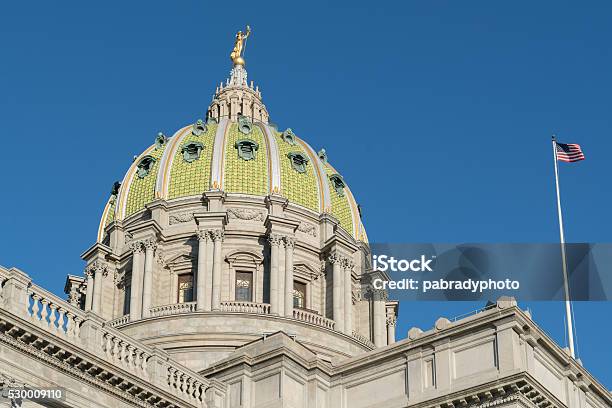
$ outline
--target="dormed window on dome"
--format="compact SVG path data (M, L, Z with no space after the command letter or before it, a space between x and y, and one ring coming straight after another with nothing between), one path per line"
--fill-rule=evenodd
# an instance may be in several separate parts
M252 125L251 121L248 117L240 115L238 117L238 128L240 132L244 134L248 134L251 133L252 129Z
M289 144L293 146L296 145L296 142L294 133L293 133L291 128L288 128L283 132L281 136L283 140L284 141Z
M292 168L298 172L301 173L305 173L306 171L306 167L309 161L309 160L306 156L299 152L291 152L287 154L287 156L291 162Z
M199 159L201 152L204 148L203 144L199 142L189 142L182 147L181 152L183 156L184 161L190 163Z
M198 119L196 123L193 125L192 130L192 134L196 136L200 136L201 135L207 131L207 127L201 119Z
M159 132L155 140L155 148L158 149L162 147L166 144L168 139L167 138L162 132Z
M322 149L317 153L320 160L325 164L328 162L328 156L325 149Z
M338 194L340 196L344 196L344 190L346 186L346 185L341 175L337 174L333 174L329 176L329 177L335 190Z
M236 141L235 146L237 150L239 158L240 158L246 161L253 160L256 158L256 153L259 147L258 143L253 140L247 139L243 139Z
M153 157L148 155L141 159L137 166L137 176L142 179L143 178L147 176L151 171L156 161L157 160Z

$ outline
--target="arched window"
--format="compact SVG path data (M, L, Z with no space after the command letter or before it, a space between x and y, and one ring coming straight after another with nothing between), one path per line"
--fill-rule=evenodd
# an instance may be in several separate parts
M306 171L306 167L309 161L309 160L306 156L299 152L291 152L287 155L291 162L292 166L293 169L300 173L305 173Z
M141 159L137 166L137 176L142 179L148 175L152 169L156 160L156 159L151 156L147 155Z
M339 196L344 196L344 189L346 185L341 175L337 174L333 174L329 176L329 177L335 190Z
M256 157L256 153L258 149L258 143L253 140L247 139L240 139L235 144L235 148L237 149L239 157L245 161L254 160Z
M204 148L203 144L199 142L189 142L183 146L181 151L183 158L186 162L190 163L199 159L201 152Z
M294 133L293 133L291 128L288 128L283 132L281 138L287 143L293 146L294 145L296 145L296 142Z

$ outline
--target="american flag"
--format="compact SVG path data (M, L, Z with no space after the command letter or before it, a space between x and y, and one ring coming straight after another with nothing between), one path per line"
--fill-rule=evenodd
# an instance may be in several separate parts
M556 152L557 160L565 162L574 162L584 160L585 158L584 154L581 149L580 145L576 144L566 144L556 142Z

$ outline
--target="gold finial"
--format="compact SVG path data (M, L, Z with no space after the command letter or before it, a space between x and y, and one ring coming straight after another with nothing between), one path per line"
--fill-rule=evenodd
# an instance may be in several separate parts
M246 46L246 41L249 36L251 32L250 26L248 24L244 34L241 30L236 34L236 38L234 47L230 55L230 57L233 62L234 66L239 65L245 66L245 62L242 55Z

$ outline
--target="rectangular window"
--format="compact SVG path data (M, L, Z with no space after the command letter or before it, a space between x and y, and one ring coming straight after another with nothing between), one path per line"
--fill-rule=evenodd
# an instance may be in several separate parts
M193 301L193 275L189 274L178 275L178 303L184 303Z
M250 272L242 272L236 271L235 290L235 301L245 301L252 302L253 296L253 274Z
M298 282L294 282L293 301L295 309L296 308L302 308L302 309L306 308L306 284Z

